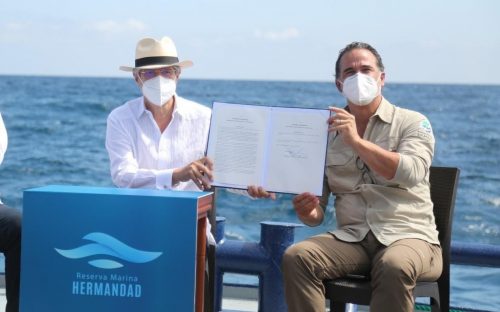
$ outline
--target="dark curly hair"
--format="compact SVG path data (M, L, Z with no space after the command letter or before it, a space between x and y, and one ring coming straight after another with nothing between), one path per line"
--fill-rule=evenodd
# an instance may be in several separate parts
M339 51L339 53L335 66L335 76L337 79L340 75L340 60L345 53L355 49L365 49L371 52L375 57L377 61L377 66L382 73L384 71L384 67L381 56L379 54L375 48L368 44L363 42L353 42L349 44L344 48Z

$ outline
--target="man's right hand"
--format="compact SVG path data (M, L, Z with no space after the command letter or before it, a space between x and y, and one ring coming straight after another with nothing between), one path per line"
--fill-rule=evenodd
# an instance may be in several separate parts
M212 171L213 169L213 163L208 157L204 157L200 159L195 161L182 168L178 168L174 169L172 176L172 186L180 182L185 182L191 180L197 185L199 189L204 190L211 188L211 182L213 179Z
M322 210L319 205L319 199L314 194L306 192L298 195L293 198L293 205L297 215L300 220L306 224L311 226L315 226L321 223L324 215Z

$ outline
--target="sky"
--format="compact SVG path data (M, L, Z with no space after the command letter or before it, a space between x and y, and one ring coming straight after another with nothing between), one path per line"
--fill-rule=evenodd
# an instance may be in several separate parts
M136 42L144 37L160 38L167 35L175 41L180 59L194 61L194 67L182 71L183 78L204 79L282 80L303 81L332 81L335 63L339 50L352 41L364 41L374 46L382 56L385 67L387 82L420 83L500 84L500 25L500 1L494 0L413 0L404 1L376 0L310 0L306 1L284 0L135 0L88 0L82 1L38 0L0 1L0 74L112 77L129 77L129 73L119 71L118 66L134 64Z

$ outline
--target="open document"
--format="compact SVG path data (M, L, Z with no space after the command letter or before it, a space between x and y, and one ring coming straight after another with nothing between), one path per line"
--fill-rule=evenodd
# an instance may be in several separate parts
M256 185L264 187L267 191L297 194L307 192L320 196L322 192L326 152L328 137L328 119L331 113L326 109L314 109L260 106L213 102L207 154L214 162L214 178L213 185L217 186L246 189L250 185Z

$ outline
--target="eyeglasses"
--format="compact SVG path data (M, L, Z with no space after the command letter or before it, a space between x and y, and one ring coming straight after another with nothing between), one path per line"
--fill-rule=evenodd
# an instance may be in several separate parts
M138 74L141 80L144 81L151 79L159 75L166 78L170 78L175 76L179 73L180 69L176 66L169 66L171 67L167 67L152 69L146 69L140 70L139 69Z
M371 177L370 170L366 165L360 158L361 157L357 156L356 161L356 166L362 173L362 179L365 184L375 184L373 178Z

